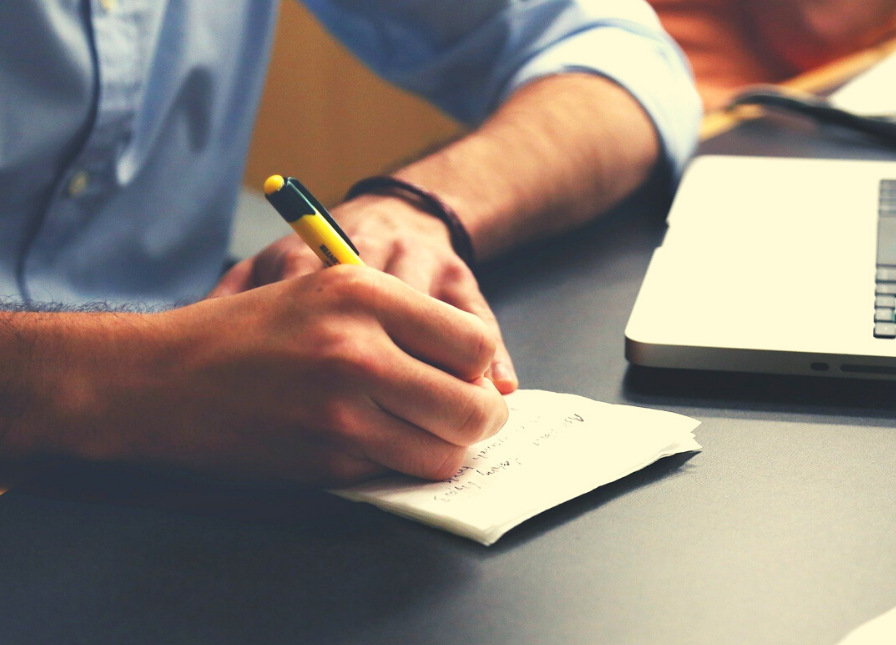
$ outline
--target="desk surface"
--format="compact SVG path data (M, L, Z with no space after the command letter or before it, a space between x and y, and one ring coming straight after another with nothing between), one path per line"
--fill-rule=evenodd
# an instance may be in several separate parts
M623 329L663 222L659 208L642 195L584 232L485 269L482 284L496 311L524 386L579 393L596 399L669 409L702 419L697 435L704 452L667 460L532 519L489 548L359 505L315 492L217 490L209 503L205 487L143 474L108 471L65 473L0 497L0 539L5 555L0 577L5 593L0 604L0 640L6 643L267 643L338 644L455 643L760 644L832 644L856 625L896 605L896 398L891 384L646 371L630 368L623 359ZM831 139L811 141L759 121L705 144L706 151L887 157L883 151Z

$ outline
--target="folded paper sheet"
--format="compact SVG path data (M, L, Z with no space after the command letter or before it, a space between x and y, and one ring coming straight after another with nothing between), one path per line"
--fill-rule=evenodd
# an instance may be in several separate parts
M371 503L383 509L489 545L498 540L505 532L541 512L641 469L663 457L699 449L692 432L700 422L688 417L663 411L597 402L580 396L535 390L522 390L505 397L511 412L507 424L496 436L471 447L460 471L447 482L428 482L400 475L383 478L357 486L331 492L348 499Z
M851 632L841 641L839 645L884 645L896 643L896 609L892 609L862 625Z

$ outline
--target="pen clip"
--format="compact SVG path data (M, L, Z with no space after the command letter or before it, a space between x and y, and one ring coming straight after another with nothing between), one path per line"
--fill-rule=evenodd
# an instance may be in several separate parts
M294 186L302 196L333 228L353 251L360 257L360 253L332 216L327 210L300 181L292 177L288 177L286 181Z

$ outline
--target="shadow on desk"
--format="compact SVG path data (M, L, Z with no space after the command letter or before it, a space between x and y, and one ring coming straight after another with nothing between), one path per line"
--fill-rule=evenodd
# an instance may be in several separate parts
M28 588L6 603L0 614L6 636L14 635L21 616L47 604L59 612L43 629L41 640L12 638L9 642L70 642L54 626L78 623L80 610L96 611L79 581L90 580L90 587L117 589L103 603L104 613L91 628L107 637L105 642L246 642L349 643L410 611L423 611L476 582L476 563L451 549L451 542L428 538L425 531L406 530L407 521L321 492L287 487L238 485L121 467L66 465L52 469L0 498L5 514L18 520L0 529L5 547L18 558L6 571L59 569L59 581L32 594ZM122 592L122 580L133 580L131 592ZM119 612L130 617L123 624L115 619ZM58 549L32 547L59 543ZM160 621L166 634L159 635Z
M30 580L35 571L55 572L38 585L18 584L0 609L5 642L73 642L65 632L91 616L90 632L103 638L92 642L244 643L249 642L341 643L378 642L376 634L402 632L408 616L439 615L445 603L462 604L469 593L474 595L490 571L484 563L495 558L511 567L535 538L545 538L548 549L574 536L590 536L595 519L587 517L591 511L664 478L684 475L686 454L661 461L629 477L589 493L529 520L489 548L381 511L369 505L356 504L319 492L285 488L218 485L117 467L63 466L0 498L6 521L0 524L0 538L13 557L3 567L9 580Z
M680 405L741 410L823 414L849 416L896 417L896 381L891 381L722 372L640 367L629 365L623 384L626 398L635 404L666 405Z
M575 520L604 505L647 486L655 485L664 480L687 475L689 468L688 461L698 453L681 453L660 460L619 480L612 482L546 511L510 531L498 542L489 548L487 555L497 555L516 548L525 543Z
M495 545L488 547L380 510L370 505L348 501L320 490L284 485L258 485L203 478L188 474L160 473L152 470L114 465L67 464L54 466L16 487L15 493L44 499L117 508L145 509L189 517L210 519L240 526L279 531L299 542L317 544L355 542L379 545L401 543L400 552L423 554L449 544L478 559L505 552L576 519L593 510L618 498L667 478L685 474L687 461L697 453L684 453L665 458L637 472L559 505L530 519L508 533Z
M96 464L67 462L43 466L26 479L21 478L14 490L18 493L62 500L108 505L162 509L169 512L212 517L229 521L260 524L275 524L311 538L336 539L342 534L350 534L359 528L346 515L349 504L322 491L298 486L236 482L184 472L114 464Z

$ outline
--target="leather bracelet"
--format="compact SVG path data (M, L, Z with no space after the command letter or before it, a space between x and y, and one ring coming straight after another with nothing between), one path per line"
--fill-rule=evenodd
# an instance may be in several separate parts
M433 193L407 181L386 175L364 178L350 187L345 196L345 202L361 195L370 193L397 197L444 222L449 230L452 246L459 257L472 268L475 262L471 238L468 232L452 207Z

